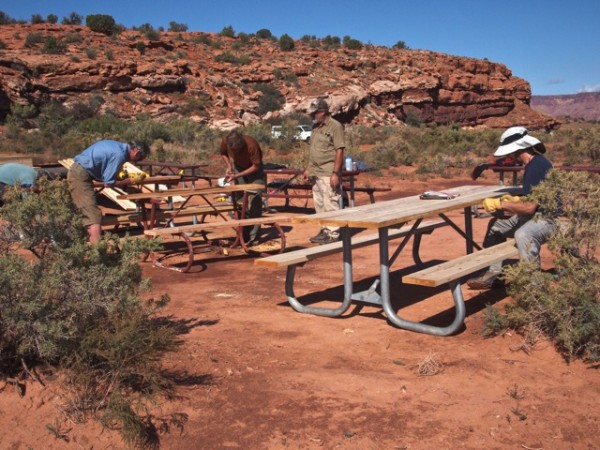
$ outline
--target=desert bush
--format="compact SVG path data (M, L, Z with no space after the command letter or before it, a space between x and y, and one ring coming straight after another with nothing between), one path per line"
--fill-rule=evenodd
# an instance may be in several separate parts
M342 41L344 46L349 49L355 50L359 50L362 49L363 45L361 41L352 38L348 35L344 36Z
M221 30L220 35L223 36L233 38L235 37L235 32L232 26L230 25L228 26L226 26Z
M99 14L86 15L86 25L93 31L108 35L114 34L119 30L113 17L109 15Z
M91 59L96 59L97 55L97 50L91 47L86 47L85 49L85 53L88 58Z
M47 17L46 21L51 24L56 24L58 21L58 16L57 16L54 14L48 14Z
M35 45L43 42L44 40L42 33L36 32L28 32L25 39L25 47L30 48L34 47Z
M7 14L3 11L0 11L0 25L4 25L13 24L17 22L16 20Z
M83 38L79 32L71 32L73 33L69 33L64 39L65 44L75 43L82 43L84 39Z
M43 17L39 14L35 13L37 14L32 14L30 22L32 23L30 24L40 24L44 23L44 21Z
M259 114L263 115L264 114L270 111L275 111L280 110L285 100L283 96L276 87L268 84L254 84L254 89L263 93L263 94L259 99Z
M279 45L281 50L284 51L292 51L295 47L295 43L293 39L288 34L284 34L280 37L279 41Z
M326 50L333 50L338 49L341 45L341 41L339 37L335 36L328 35L322 39L322 41L323 45Z
M188 25L183 23L179 23L174 21L170 21L169 24L168 31L173 32L184 32L188 31Z
M256 32L256 36L260 39L270 39L273 37L272 33L269 29L263 28L264 29L260 29Z
M409 49L409 48L404 41L400 40L399 39L392 47L392 48L402 50Z
M83 21L83 17L77 13L72 11L68 17L63 17L61 23L64 25L80 25Z
M44 41L43 52L49 54L64 54L67 48L66 44L60 39L54 36L45 36Z
M67 411L75 421L96 417L108 425L119 429L131 445L147 444L152 435L152 425L144 408L145 401L155 395L169 391L171 383L160 368L160 357L178 347L174 327L164 320L157 320L156 313L168 302L168 297L143 302L139 297L151 287L143 278L138 262L139 256L157 245L150 240L126 238L122 241L108 234L96 247L87 243L87 233L81 223L78 211L71 202L66 183L59 180L52 181L40 180L40 193L24 195L19 188L7 189L6 203L0 211L2 226L0 238L0 373L5 377L23 378L37 367L44 367L44 373L61 373L68 382L68 390L72 395ZM25 257L18 247L31 249L39 257L33 260Z
M498 324L518 330L527 338L543 335L553 341L557 348L568 360L579 357L591 362L600 362L600 264L597 251L600 240L600 176L583 172L569 172L553 170L545 182L534 189L529 199L541 205L546 214L552 215L563 212L566 219L547 243L554 258L554 271L542 271L533 265L522 262L503 271L509 293L514 299L514 304L507 305L502 320L498 319L498 314L491 315L496 325L488 327L490 333L498 332L502 328Z

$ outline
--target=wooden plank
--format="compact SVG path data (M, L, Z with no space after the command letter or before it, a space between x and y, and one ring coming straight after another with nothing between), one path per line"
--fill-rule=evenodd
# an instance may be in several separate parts
M198 215L216 215L220 213L230 212L234 211L233 205L229 204L228 205L202 206L194 206L185 208L181 210L160 210L156 211L155 221L161 220ZM124 225L132 223L139 223L143 221L142 214L138 212L139 213L132 213L112 215L104 215L102 219L102 225L108 226L115 225ZM148 211L148 219L150 215Z
M145 235L154 237L159 236L181 234L191 232L203 231L207 230L230 227L235 228L242 226L249 226L261 224L268 224L284 222L290 222L290 216L278 216L276 217L265 217L235 220L222 221L180 226L175 227L161 228L147 230L143 231Z
M435 287L453 281L487 267L494 263L501 261L505 259L519 256L518 249L516 248L514 239L511 239L506 242L436 265L409 275L403 276L402 283L431 287Z
M260 259L255 260L255 264L261 266L271 268L276 268L285 267L291 265L304 263L322 257L341 252L343 249L343 243L339 241L331 243L302 249L291 252L274 255ZM365 235L354 236L351 240L352 248L360 248L378 242L379 238L379 232ZM448 225L445 221L432 221L428 222L422 222L418 228L418 232L422 234L426 233L430 233L437 228ZM388 238L390 240L406 236L412 227L412 225L406 225L398 229L388 231Z
M33 159L30 157L19 155L12 155L0 154L0 166L1 164L12 163L16 163L25 165L29 166L33 166Z
M145 193L127 194L120 197L119 198L131 200L146 200L154 198L163 198L175 195L189 196L196 195L208 195L227 194L236 192L251 191L257 191L265 189L265 186L261 184L241 184L222 187L216 187L184 189L172 189L168 191L151 193Z

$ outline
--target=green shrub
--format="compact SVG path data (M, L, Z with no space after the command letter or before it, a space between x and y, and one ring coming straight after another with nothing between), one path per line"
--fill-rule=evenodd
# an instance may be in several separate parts
M92 31L97 32L108 35L116 34L118 28L113 17L109 15L99 14L86 15L86 24Z
M223 28L220 33L221 36L233 38L235 37L235 32L232 26L230 25Z
M281 50L284 51L290 51L294 50L295 46L295 42L288 34L284 34L280 37L279 41L279 45Z
M44 23L44 21L43 17L39 14L32 14L31 19L31 24L40 24Z
M83 21L83 17L77 13L72 11L68 17L63 17L61 23L65 25L81 25Z
M45 36L44 43L43 52L47 54L64 54L67 48L66 44L60 39L54 36Z
M79 32L73 32L69 34L63 39L66 44L75 43L82 43L84 39L83 38Z
M28 32L25 39L25 44L24 44L26 48L31 48L40 43L44 41L44 38L42 34L38 32Z
M335 36L328 35L322 40L323 46L324 46L326 50L334 50L339 48L341 44L341 41L339 37Z
M392 48L402 50L409 49L409 48L404 41L400 40L399 39L392 47Z
M5 25L17 23L17 21L2 11L0 11L0 25Z
M57 16L54 14L48 14L46 21L51 24L56 24L58 21L58 16Z
M136 42L135 47L139 52L142 56L145 53L146 47L145 43L141 41L137 41L139 42Z
M254 86L255 90L264 93L259 99L259 114L263 115L264 114L270 111L275 111L281 109L285 100L281 93L277 90L274 86L266 84L258 84Z
M119 429L130 446L146 446L153 442L153 426L145 407L148 400L172 389L172 382L161 369L160 360L164 354L175 350L178 345L175 328L168 320L159 320L154 316L169 301L167 296L142 302L139 295L150 289L149 280L144 280L138 262L139 256L155 247L156 243L148 240L126 238L120 241L114 236L106 236L96 247L86 243L87 233L81 224L80 216L70 200L67 184L59 180L52 181L40 180L40 194L24 195L19 188L7 189L6 203L0 211L3 225L0 235L0 357L0 372L6 377L23 378L38 366L44 366L45 374L64 373L72 397L65 411L75 419L99 418L105 426ZM31 249L39 258L32 261L14 250L18 247Z
M344 36L343 40L343 44L346 48L354 50L358 50L362 49L363 45L359 40L351 38L350 36Z
M600 362L600 268L600 263L597 258L597 251L600 240L600 176L583 172L569 172L554 170L549 175L546 181L534 189L530 199L539 204L549 215L562 210L566 218L557 232L548 242L548 247L554 257L554 271L543 271L533 265L523 262L503 270L509 293L515 301L505 307L505 325L522 333L528 341L534 340L540 335L544 335L554 342L557 348L568 360L580 357L589 362Z
M270 30L265 28L262 28L256 32L256 36L260 39L271 39L273 36Z
M91 47L87 47L85 50L85 52L86 56L90 59L96 59L97 55L97 50Z
M188 31L188 25L183 23L178 23L174 21L170 21L168 31L173 32L184 32Z

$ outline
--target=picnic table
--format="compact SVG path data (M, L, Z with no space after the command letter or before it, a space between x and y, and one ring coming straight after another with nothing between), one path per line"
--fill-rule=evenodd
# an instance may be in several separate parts
M283 217L275 217L246 218L246 212L249 194L264 189L264 184L236 184L222 187L216 187L173 189L167 191L138 193L122 195L118 198L135 202L139 208L144 226L144 234L148 237L174 237L183 241L186 245L187 261L183 267L167 264L168 255L151 254L155 265L164 268L185 272L189 271L193 263L195 251L194 243L191 238L193 234L200 233L203 237L203 243L210 244L205 233L215 230L225 228L235 228L235 238L230 247L240 247L248 253L252 251L243 238L243 227L259 224L273 225L281 242L278 251L282 252L285 248L285 236L283 230L277 222L283 220ZM166 211L159 208L162 199L177 196L184 199L178 206L168 202L171 208ZM192 215L195 223L188 225L181 225L174 222L179 218ZM157 227L157 219L161 216L169 216L161 227ZM202 199L201 205L191 205L191 199ZM212 216L217 220L210 222L205 222L206 216ZM239 203L236 197L237 193L242 193L242 199Z
M436 335L450 335L462 326L465 316L465 306L461 288L461 277L471 274L488 266L494 262L518 256L513 241L483 250L473 239L471 207L488 197L499 197L514 190L508 187L467 185L446 190L451 199L421 199L419 195L407 197L336 211L293 217L291 223L301 223L319 226L340 226L341 241L263 258L255 261L257 265L270 268L287 268L285 291L289 303L296 311L330 317L338 317L345 313L354 301L380 305L391 323L399 328ZM413 239L413 259L420 270L403 278L403 282L433 287L448 283L453 297L455 308L455 318L449 326L441 327L403 319L392 307L390 288L390 268L412 237ZM294 283L296 268L308 262L339 251L343 256L343 275L344 297L339 307L331 308L305 305L294 295ZM466 255L427 269L418 256L422 234L431 232L441 226L450 226L465 244ZM379 252L379 276L367 290L356 291L353 276L353 254L356 249L369 244L377 244ZM464 223L461 227L446 214L451 211L461 209L464 213ZM391 239L401 239L397 247L390 257L389 246ZM373 234L352 236L359 230L375 230ZM432 217L441 217L441 222L423 221Z

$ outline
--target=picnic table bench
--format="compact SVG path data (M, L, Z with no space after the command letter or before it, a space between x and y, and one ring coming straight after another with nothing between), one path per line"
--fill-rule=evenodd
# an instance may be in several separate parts
M285 238L285 234L280 224L291 219L285 216L279 216L277 217L266 217L242 219L233 219L225 221L206 222L197 224L174 226L163 228L146 229L144 233L146 237L156 238L174 237L183 241L187 248L187 261L183 267L178 267L166 263L169 257L167 254L161 255L154 253L150 256L156 266L185 273L189 271L193 264L195 251L193 242L191 238L194 233L200 233L203 235L205 244L209 244L209 240L205 237L207 232L226 228L231 228L235 230L236 236L235 240L229 247L241 246L246 253L259 253L262 257L274 251L278 253L284 252L286 243ZM269 251L255 250L247 245L243 238L243 228L249 226L259 225L271 225L276 231L279 244L280 245Z

